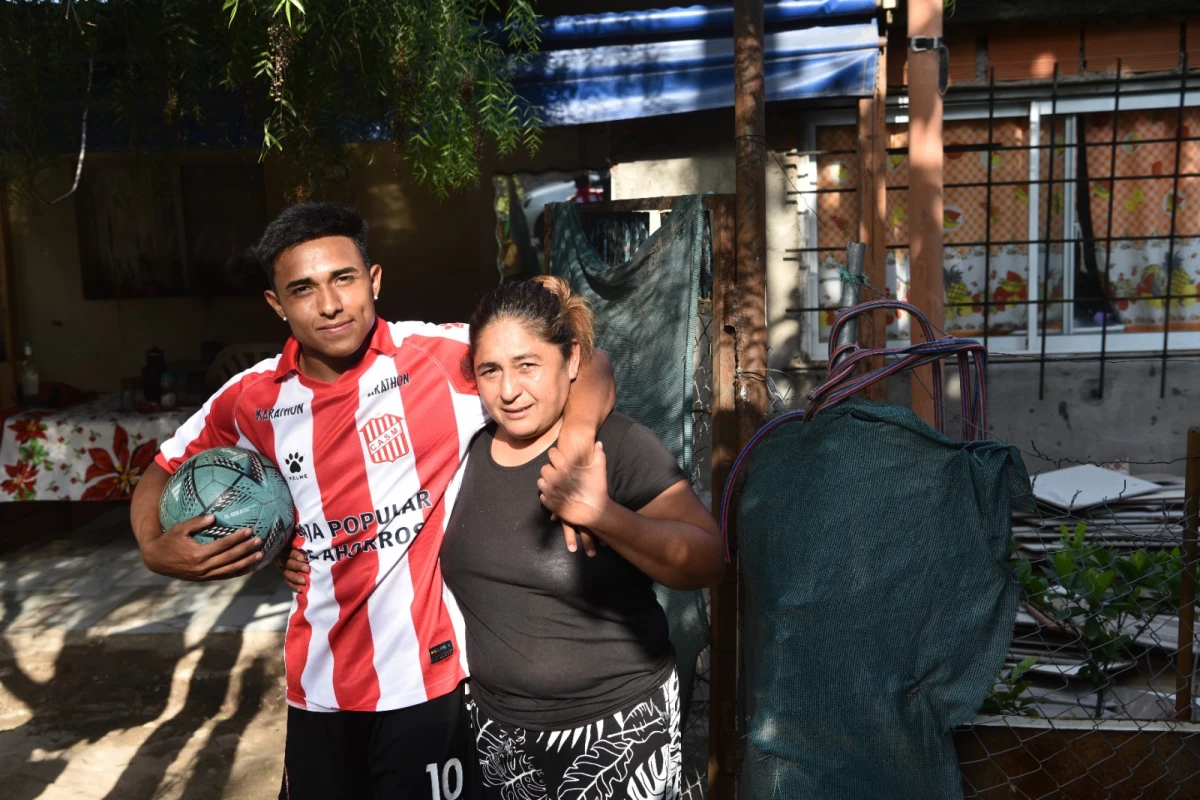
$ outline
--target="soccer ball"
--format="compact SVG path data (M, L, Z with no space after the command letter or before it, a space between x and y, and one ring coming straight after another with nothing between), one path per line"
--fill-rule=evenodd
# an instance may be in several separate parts
M192 535L200 543L210 543L243 528L249 528L263 541L261 567L269 562L290 539L295 528L296 514L287 483L277 468L257 453L237 447L217 447L200 453L187 460L168 480L159 504L160 523L164 531L181 522L207 513L215 516L215 524Z

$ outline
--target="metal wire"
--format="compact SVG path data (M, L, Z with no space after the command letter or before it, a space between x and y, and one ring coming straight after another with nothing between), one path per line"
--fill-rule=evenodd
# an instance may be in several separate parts
M1182 567L1183 488L1180 481L1172 498L1141 502L1132 497L1081 510L1063 511L1044 506L1034 514L1014 517L1015 550L1012 565L1022 585L1022 603L1004 669L975 721L956 733L966 797L1052 798L1057 797L1200 797L1200 727L1175 721L1175 654L1178 649L1178 588L1172 581Z

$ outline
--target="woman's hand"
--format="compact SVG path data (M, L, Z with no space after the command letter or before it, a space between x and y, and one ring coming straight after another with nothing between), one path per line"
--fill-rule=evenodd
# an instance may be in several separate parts
M590 465L594 457L596 441L596 426L584 423L575 423L568 417L564 421L557 440L557 449L567 459L568 463L582 467ZM595 540L592 535L556 514L554 518L561 521L566 544L569 552L576 552L578 548L577 541L581 543L587 556L594 557L597 552Z
M549 451L550 464L543 467L538 484L541 502L560 519L582 528L588 528L597 524L603 516L610 501L607 484L606 460L602 443L596 441L591 462L585 466L573 463L556 447ZM576 549L567 542L570 550Z

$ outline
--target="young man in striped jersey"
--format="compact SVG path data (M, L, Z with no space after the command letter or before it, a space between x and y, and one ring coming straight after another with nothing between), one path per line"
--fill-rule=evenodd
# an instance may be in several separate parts
M260 561L259 541L246 530L202 546L189 536L213 521L199 517L162 532L158 522L158 502L169 475L191 456L217 445L235 445L260 452L275 463L289 482L299 522L293 546L309 556L307 584L295 597L285 640L288 722L282 797L323 799L467 797L473 751L462 713L462 685L467 676L461 614L443 583L438 558L445 524L457 494L456 474L473 436L487 421L474 385L461 368L468 351L466 326L383 322L374 313L383 270L368 259L366 221L354 210L313 202L290 207L268 226L257 248L271 283L266 300L292 332L281 354L234 377L167 441L133 494L132 525L148 569L185 580L221 579L244 573ZM559 448L582 463L591 457L596 430L612 408L615 394L608 362L601 355L573 387Z

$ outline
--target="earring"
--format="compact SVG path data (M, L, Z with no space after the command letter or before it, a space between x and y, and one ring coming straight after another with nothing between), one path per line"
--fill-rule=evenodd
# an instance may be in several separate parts
M286 322L288 319L288 317L283 315L282 320Z
M376 300L376 302L379 298L378 294L374 295L374 300Z

